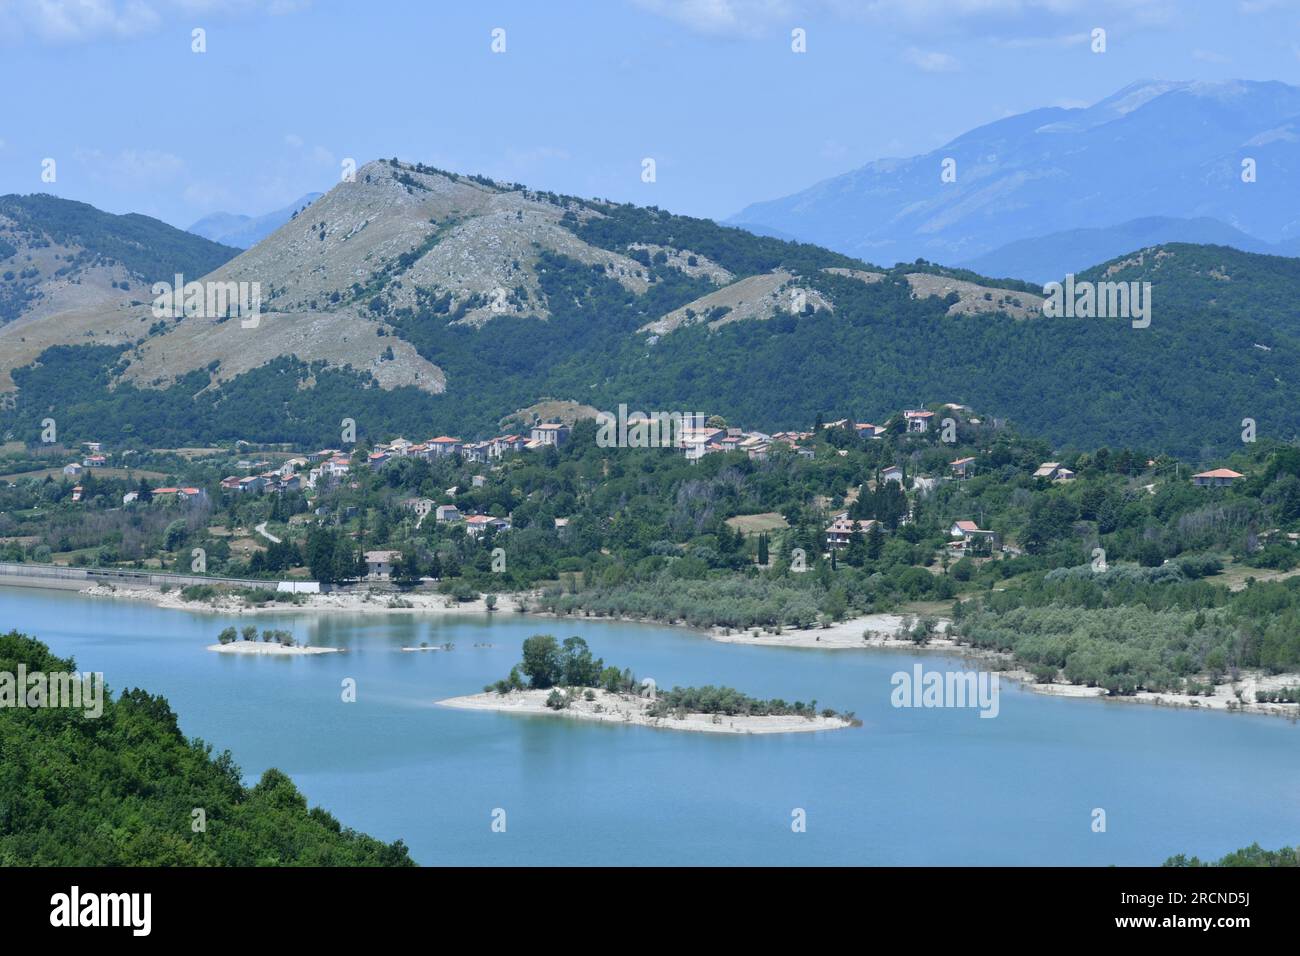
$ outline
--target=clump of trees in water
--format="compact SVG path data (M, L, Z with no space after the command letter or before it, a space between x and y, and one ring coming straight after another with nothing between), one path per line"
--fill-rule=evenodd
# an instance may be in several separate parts
M247 642L256 642L258 638L258 631L256 627L250 626L245 626L241 632L237 632L233 626L229 626L221 631L218 636L218 642L223 645L234 643L239 640ZM290 631L283 629L263 629L261 633L262 640L267 643L275 643L290 647L295 646L296 640Z
M525 689L541 690L552 689L545 704L553 709L566 709L579 691L588 700L593 700L596 687L615 694L640 694L648 683L652 700L647 714L656 717L700 713L727 716L798 716L810 718L818 716L817 701L787 703L779 698L765 700L749 696L731 687L677 687L661 692L654 689L652 682L639 682L631 669L605 665L603 658L594 658L584 638L573 636L561 642L550 634L536 634L523 641L521 662L513 667L507 677L485 687L485 691L503 695ZM854 720L854 715L827 708L820 711L821 716Z
M576 636L565 639L562 643L550 634L536 634L523 641L522 661L513 667L506 678L485 687L485 691L495 691L502 694L525 689L546 689L560 686L601 688L612 693L633 693L638 687L632 670L605 666L602 658L594 658L585 640Z

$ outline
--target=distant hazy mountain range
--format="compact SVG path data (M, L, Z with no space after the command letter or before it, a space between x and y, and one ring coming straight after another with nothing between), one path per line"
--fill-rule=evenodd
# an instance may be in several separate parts
M1294 187L1300 168L1300 88L1277 82L1230 81L1217 83L1145 81L1131 85L1089 108L1036 110L979 127L932 152L908 159L883 159L790 196L750 205L729 222L759 233L817 243L877 264L924 259L997 275L1044 281L1146 245L1174 241L1227 244L1244 250L1293 255L1300 253L1300 191ZM943 182L941 173L945 159L955 160L956 181ZM1244 160L1254 160L1255 182L1243 182Z
M199 220L189 227L187 231L220 243L242 249L250 248L291 220L294 214L304 209L324 194L313 192L300 197L288 206L259 216L252 216L222 212L214 213Z
M988 253L963 262L961 266L989 276L1009 276L1043 283L1061 278L1067 272L1076 273L1134 250L1170 242L1228 246L1239 250L1284 256L1300 256L1300 238L1271 243L1257 239L1234 227L1213 218L1180 219L1169 217L1148 217L1125 222L1112 227L1072 229L1010 243Z

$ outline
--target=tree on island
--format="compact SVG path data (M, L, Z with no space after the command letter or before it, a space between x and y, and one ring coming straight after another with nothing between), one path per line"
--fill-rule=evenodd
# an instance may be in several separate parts
M555 710L567 709L577 698L594 702L593 688L599 687L612 694L637 695L641 686L631 670L605 666L603 660L592 657L586 641L576 636L566 639L561 645L553 635L537 634L523 641L523 661L511 670L509 677L484 688L485 692L495 692L502 695L521 689L550 690L544 705ZM788 703L778 698L766 700L751 697L732 688L710 686L674 688L651 699L647 714L654 717L700 713L734 716L796 716L812 718L818 715L817 701ZM855 722L853 713L841 714L828 708L820 711L821 716Z
M532 689L545 689L560 685L575 687L599 686L606 668L602 659L594 658L585 640L576 636L566 639L562 645L551 635L538 635L527 638L523 644L523 658L520 667Z
M538 634L525 639L523 643L523 657L521 668L533 689L545 689L553 686L563 678L564 666L561 657L559 644L554 636Z
M584 639L575 636L567 639L563 642L561 661L563 683L567 686L591 686L598 683L604 666L602 659L594 659Z

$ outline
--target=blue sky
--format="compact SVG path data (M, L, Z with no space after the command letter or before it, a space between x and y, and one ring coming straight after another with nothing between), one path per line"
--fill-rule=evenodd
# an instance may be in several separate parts
M142 212L183 227L211 211L263 213L337 182L342 159L402 158L568 193L657 205L681 213L722 218L755 201L784 195L880 157L923 153L980 124L1044 105L1087 105L1138 79L1268 79L1300 84L1300 0L616 0L453 3L433 0L0 0L0 193L52 192L115 212ZM1089 34L1097 26L1106 29L1106 53L1092 53ZM206 29L207 53L191 53L191 30ZM791 30L806 30L807 53L791 52ZM56 159L57 182L41 182L41 162ZM505 29L505 53L491 52L492 29ZM656 159L657 181L642 182L641 162Z

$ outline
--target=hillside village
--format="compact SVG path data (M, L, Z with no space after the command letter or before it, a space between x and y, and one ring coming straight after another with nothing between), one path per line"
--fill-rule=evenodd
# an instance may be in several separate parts
M71 462L65 449L5 446L0 484L0 570L90 569L112 589L115 575L141 574L191 601L219 601L224 608L302 600L321 590L397 606L432 600L490 610L507 598L518 612L645 619L777 639L785 629L815 633L862 616L893 615L913 642L927 643L945 628L972 644L1012 653L1041 680L1091 683L1117 693L1157 689L1208 693L1238 668L1300 668L1300 629L1287 624L1300 608L1300 449L1281 443L1248 444L1219 467L1199 471L1176 459L1132 449L1056 450L960 403L898 409L879 423L821 418L805 430L764 433L709 415L692 415L672 447L604 447L594 420L534 421L487 439L385 437L346 449L238 446L179 449L84 447ZM1155 654L1143 641L1154 626L1165 649Z
M472 495L505 478L507 465L566 448L574 437L574 421L536 421L525 430L473 441L442 435L417 442L402 438L302 453L280 452L223 459L233 471L216 480L198 480L199 468L179 468L176 483L152 483L144 476L119 495L120 508L165 507L235 513L238 501L254 501L269 496L296 501L287 527L330 526L359 513L353 504L340 513L329 502L340 491L363 492L358 476L366 473L382 480L387 469L418 462L448 466L463 476L464 484L400 499L400 509L411 516L411 534L420 534L426 522L440 528L461 530L471 541L488 542L513 528L511 510L475 508ZM720 416L688 415L666 452L695 467L716 455L758 464L850 456L841 435L892 451L895 460L881 459L859 491L849 486L838 509L826 498L814 554L834 564L841 560L862 564L863 555L880 556L883 537L909 525L943 485L969 482L979 474L994 442L1007 440L1005 423L981 417L963 403L941 403L929 407L902 409L879 424L843 419L813 422L809 430L768 433L727 424ZM944 562L1024 555L1023 546L1003 528L983 526L980 514L953 511L943 526ZM93 494L103 500L96 476L130 475L138 449L108 450L101 441L84 442L84 452L58 469L66 501L84 508ZM401 548L367 547L376 537L362 531L349 533L363 549L354 573L333 575L337 584L350 578L373 582L439 580L439 575L410 574ZM294 556L266 565L261 552L283 543L262 524L258 533L245 536L243 550L252 571L293 573ZM1059 485L1075 481L1075 471L1058 461L1043 461L1024 466L1032 480ZM887 495L889 486L898 490L890 515L863 516L854 509L860 494ZM1225 487L1245 479L1245 474L1223 467L1195 473L1187 479L1195 487ZM43 542L13 534L0 540L8 557L29 560ZM923 466L916 463L917 448L941 449L954 448L953 457L929 456ZM553 532L564 535L574 514L554 515ZM97 562L93 553L53 557L65 563ZM628 418L631 425L656 417L633 412ZM273 521L287 509L275 505L267 516ZM774 527L761 534L764 553ZM1158 461L1148 458L1145 467L1155 469ZM1143 486L1154 496L1156 483ZM50 470L43 484L54 481Z

